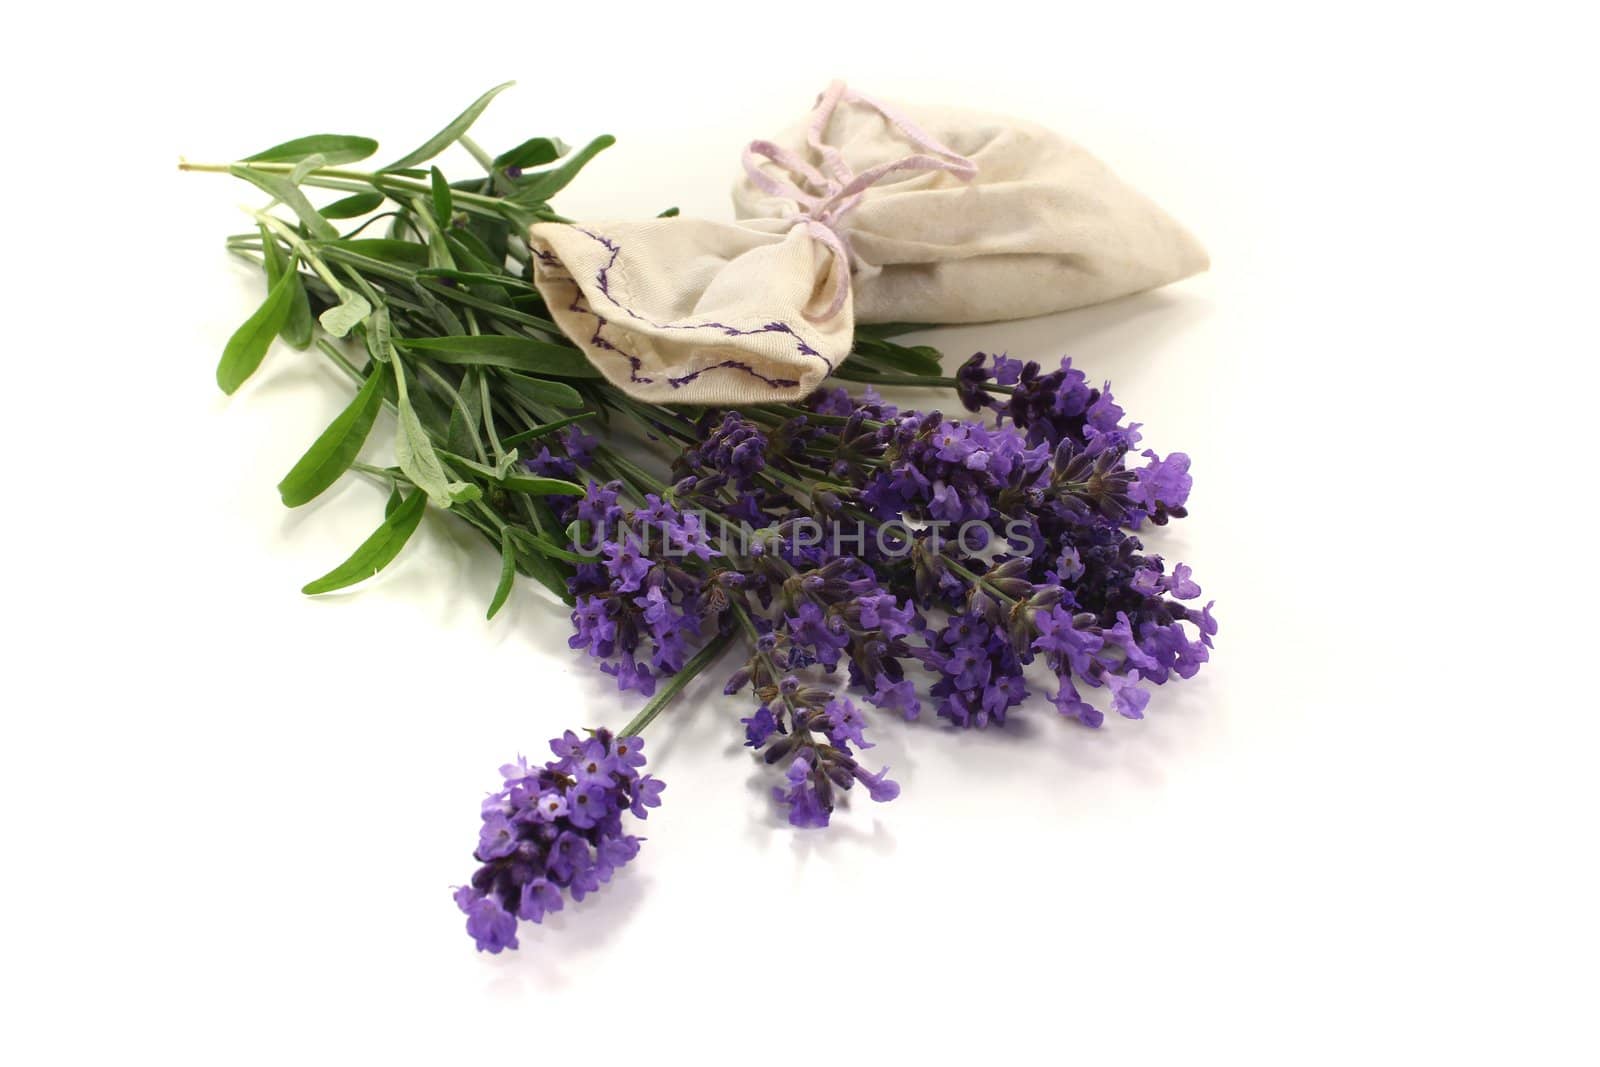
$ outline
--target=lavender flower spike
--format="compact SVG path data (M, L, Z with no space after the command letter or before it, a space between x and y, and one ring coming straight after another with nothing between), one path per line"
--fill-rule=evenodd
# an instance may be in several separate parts
M516 932L519 919L539 923L547 913L562 909L567 896L578 902L610 880L615 871L637 855L642 839L623 832L622 815L644 819L648 808L658 806L664 783L640 771L645 762L639 737L616 737L602 728L583 740L570 731L550 743L556 758L534 768L523 758L502 768L503 788L485 799L476 858L481 865L467 885L455 889L454 900L467 917L466 929L480 950L495 954L518 947Z

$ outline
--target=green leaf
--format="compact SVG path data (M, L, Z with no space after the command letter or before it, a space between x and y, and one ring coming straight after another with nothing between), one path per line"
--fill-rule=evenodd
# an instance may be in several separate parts
M458 390L458 402L452 409L446 437L446 448L451 452L462 455L475 454L482 445L479 428L482 424L482 400L476 377L479 372L470 368L464 374Z
M506 199L518 204L529 205L546 201L570 183L584 166L600 152L614 144L616 139L607 133L596 138L558 167L519 178L517 191Z
M525 168L542 166L564 156L570 149L565 143L558 139L543 137L534 137L494 158L491 166L497 170L514 167Z
M312 323L306 289L298 274L298 259L291 263L274 236L264 224L258 224L263 253L263 262L270 289L287 270L295 275L291 285L291 308L279 335L296 349L304 350L310 345L312 338Z
M488 254L488 263L503 264L506 260L510 231L508 224L502 220L487 217L473 212L469 217L467 228L483 245Z
M441 228L449 228L454 211L452 190L437 166L430 168L431 197L434 216Z
M530 533L524 529L510 527L517 535L519 541L532 550L550 559L576 563L594 562L595 556L581 554L562 547L542 536Z
M381 193L373 192L371 193L358 193L333 202L323 207L320 211L324 218L341 220L359 217L377 209L386 199Z
M485 617L492 620L505 604L511 593L516 573L516 554L509 530L505 528L501 534L501 569L498 583Z
M441 453L452 465L466 469L497 482L506 478L517 463L517 453L514 449L504 454L496 465L490 466L446 449Z
M584 407L584 398L572 387L562 382L534 379L509 371L504 371L501 378L513 392L533 402L547 404L567 410Z
M852 356L868 366L881 371L899 372L922 376L941 376L943 372L938 351L925 346L907 347L868 338L858 338Z
M432 210L436 210L436 204L424 204L420 197L414 201L414 209L417 216L427 219L427 224L423 226L427 256L426 266L435 269L452 269L456 268L441 227L428 213Z
M269 287L274 285L286 271L291 275L291 308L279 335L293 347L300 350L308 348L312 341L313 329L307 292L298 272L298 257L291 261L266 226L258 223Z
M560 479L518 475L509 475L501 480L499 484L509 490L533 496L562 495L581 496L585 494L585 488L574 483Z
M507 447L516 445L548 435L580 420L592 417L597 413L593 411L587 411L563 418L507 437L502 440L502 446Z
M269 287L275 284L287 265L288 257L275 237L265 224L258 222L257 227L262 246L264 268L268 278Z
M262 305L236 330L227 343L216 371L217 382L224 392L231 395L260 365L272 341L283 327L291 308L294 275L284 272L270 288Z
M468 288L468 292L508 307L514 298L512 293L507 291L508 286L515 289L518 297L532 297L534 291L528 283L510 275L497 275L492 273L444 268L428 268L416 272L420 280L444 283L446 289L450 288L449 281ZM475 292L469 286L478 286Z
M497 261L493 253L471 230L459 225L453 225L446 233L446 239L460 270L501 277L499 284L518 281L520 277L504 270L504 255ZM529 283L523 282L524 287L531 290Z
M231 174L250 182L293 210L306 226L309 233L319 239L330 239L338 237L337 230L318 211L295 184L283 176L240 165L234 165L229 168Z
M307 291L298 270L298 259L290 266L290 274L292 279L291 306L289 314L281 333L284 340L297 350L306 350L313 340L313 323Z
M436 156L465 133L497 94L515 83L507 82L486 92L443 129L412 152L381 169L385 171L395 171L413 167Z
M403 472L438 508L447 509L454 503L469 501L482 495L477 486L449 479L429 437L412 405L407 388L403 366L397 359L394 363L396 377L398 426L395 447L396 461Z
M428 261L428 250L425 245L415 242L392 238L339 238L322 242L321 247L340 250L388 263L412 268L425 266Z
M297 163L313 155L322 155L327 166L336 166L365 159L377 151L378 142L370 138L348 135L319 134L291 140L247 157L244 162Z
M392 324L387 304L380 303L379 307L374 310L368 319L363 338L370 357L377 362L388 363L394 358L395 353L392 340Z
M329 487L349 468L366 440L383 403L383 380L388 368L379 364L344 411L334 419L277 486L286 507L298 507L315 498Z
M428 338L409 338L396 342L402 346L422 353L441 362L466 365L483 365L566 378L599 378L601 373L575 348L521 336L503 335L463 335Z
M319 318L319 322L330 335L336 338L342 338L356 325L367 319L372 312L372 307L365 298L351 291L346 291L340 304L325 310Z
M522 557L529 573L557 598L569 606L575 604L575 598L568 588L566 579L571 572L570 568L564 569L540 555L535 554Z
M420 523L427 500L426 495L419 491L411 494L402 504L386 517L376 530L342 563L327 574L303 587L302 593L313 595L348 587L375 575L397 556Z

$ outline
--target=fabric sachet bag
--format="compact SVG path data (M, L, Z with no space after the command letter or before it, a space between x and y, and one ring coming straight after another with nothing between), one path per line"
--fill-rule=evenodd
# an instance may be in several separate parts
M797 400L814 390L850 353L856 322L968 323L1016 318L1075 308L1168 284L1207 268L1206 252L1187 231L1083 149L1055 133L1015 120L940 109L898 109L833 83L804 123L773 141L754 141L744 153L745 175L733 191L737 223L679 218L575 224L541 223L530 228L535 283L558 325L612 383L637 398L664 403L733 404Z

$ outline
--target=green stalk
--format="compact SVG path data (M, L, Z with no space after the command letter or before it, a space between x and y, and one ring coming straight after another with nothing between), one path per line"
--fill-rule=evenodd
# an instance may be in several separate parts
M711 640L672 677L619 732L619 736L626 737L638 735L649 725L692 678L709 666L730 645L733 635L731 631L719 633Z

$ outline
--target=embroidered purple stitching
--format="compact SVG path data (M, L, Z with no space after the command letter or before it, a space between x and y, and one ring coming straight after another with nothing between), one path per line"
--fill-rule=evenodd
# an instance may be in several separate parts
M620 255L620 244L577 225L575 230L594 240L610 252L610 257L596 274L596 285L605 297L630 317L659 329L686 330L715 328L723 331L726 336L751 336L767 333L781 333L790 336L795 342L798 354L820 358L828 368L830 375L834 368L831 361L809 345L787 323L775 321L754 329L741 329L716 321L700 323L659 323L639 314L613 297L609 289L609 273Z
M726 369L740 370L764 382L773 388L786 388L800 385L799 380L779 378L768 378L741 361L729 359L717 364L702 368L680 377L667 379L668 384L673 388L677 388L697 378L703 373L713 370Z
M597 285L611 302L634 318L663 329L720 328L734 336L754 334L764 332L783 332L793 336L802 354L816 355L832 370L832 363L812 349L785 324L777 321L760 330L742 331L717 323L707 323L700 326L654 323L616 301L610 294L608 272L620 254L620 246L599 235L575 226L573 228L599 242L612 253L607 263L596 276ZM643 362L636 356L621 349L601 335L608 321L585 302L582 290L574 281L574 297L567 310L594 317L597 322L589 343L597 348L614 352L628 360L630 381L639 384L654 384L655 379L639 375ZM665 379L668 385L676 389L713 370L737 370L756 378L774 389L789 388L800 384L797 379L773 378L763 375L742 361L729 359L720 363L698 369L680 377ZM565 265L549 250L533 249L534 255L544 263L564 269Z
M574 296L567 309L572 312L590 315L596 319L595 330L588 342L596 348L612 351L628 360L630 381L639 384L654 384L654 378L641 376L637 373L643 362L637 357L618 348L600 334L607 321L585 303L582 290L573 279ZM565 266L553 253L546 250L533 249L533 254L545 264L564 270Z
M743 330L718 322L695 324L670 324L654 322L615 300L609 290L609 271L620 255L620 246L609 239L580 227L572 227L599 243L611 253L608 262L597 271L596 284L605 297L630 317L659 329L719 329L729 336L748 336L774 332L786 334L795 341L798 353L820 358L832 373L832 362L811 347L785 323L777 320L757 329ZM643 362L638 357L621 349L601 335L608 321L585 302L581 288L574 283L574 298L567 310L593 316L597 322L589 343L599 349L615 352L628 360L630 381L639 384L654 384L654 379L638 374ZM800 384L796 379L769 378L742 361L729 359L679 377L665 379L674 390L712 370L737 370L756 378L774 389L790 388ZM564 267L552 252L535 249L534 254L544 263Z

